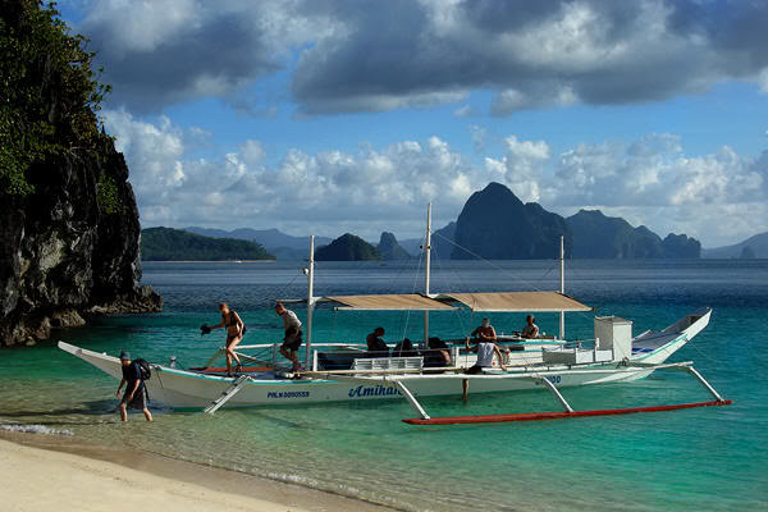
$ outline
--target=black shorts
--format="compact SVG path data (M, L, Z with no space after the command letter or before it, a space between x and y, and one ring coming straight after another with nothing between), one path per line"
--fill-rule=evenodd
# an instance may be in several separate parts
M296 330L294 329L287 329L285 333L284 341L282 346L290 350L294 351L298 350L302 343L303 334L301 329Z
M128 408L140 410L146 409L147 407L146 393L143 384L136 391L133 398L129 403L127 399L130 393L126 391L123 395L120 404L126 403Z
M481 374L487 368L476 365L475 365L465 370L465 374L471 374L469 375L476 374Z

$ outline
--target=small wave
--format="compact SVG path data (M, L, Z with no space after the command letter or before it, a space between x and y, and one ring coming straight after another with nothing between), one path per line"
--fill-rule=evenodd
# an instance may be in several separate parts
M2 422L0 425L0 431L3 431L15 433L24 433L49 435L72 436L73 432L68 429L60 429L48 427L43 425L12 423Z

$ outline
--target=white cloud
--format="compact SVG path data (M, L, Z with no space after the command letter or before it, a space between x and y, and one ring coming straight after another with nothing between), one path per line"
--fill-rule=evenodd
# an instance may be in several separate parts
M313 232L333 236L349 230L375 240L384 228L402 236L419 236L425 203L432 200L442 213L441 222L455 219L471 193L494 181L508 185L523 202L538 201L546 208L568 215L581 207L601 208L606 214L621 215L636 224L645 224L663 236L670 231L683 232L701 239L708 246L737 241L738 237L768 230L768 152L757 159L742 156L726 145L713 155L687 156L679 136L668 134L652 134L632 143L582 144L555 157L545 140L524 140L512 134L501 140L502 156L484 156L479 166L436 135L424 141L405 140L379 148L365 147L354 153L331 149L311 154L298 148L289 149L276 164L268 164L260 140L248 140L233 152L209 160L188 155L195 150L185 142L197 135L195 130L182 131L163 116L153 123L137 120L123 111L106 111L103 116L110 131L116 135L118 148L126 153L144 225L206 225L222 227L276 227L294 233Z

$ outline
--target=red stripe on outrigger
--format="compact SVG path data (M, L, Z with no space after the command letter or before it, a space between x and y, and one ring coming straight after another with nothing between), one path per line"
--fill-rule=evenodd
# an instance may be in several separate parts
M523 413L469 416L438 417L429 419L416 418L402 419L403 422L413 425L441 425L507 422L549 420L579 417L602 416L638 413L671 411L675 410L699 407L728 405L733 404L732 399L722 401L711 401L659 406L599 410L579 411L569 412L563 411L532 413Z

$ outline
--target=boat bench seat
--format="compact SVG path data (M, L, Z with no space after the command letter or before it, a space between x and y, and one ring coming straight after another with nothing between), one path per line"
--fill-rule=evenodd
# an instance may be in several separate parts
M351 370L422 370L424 363L424 357L393 357L371 358L355 358Z

